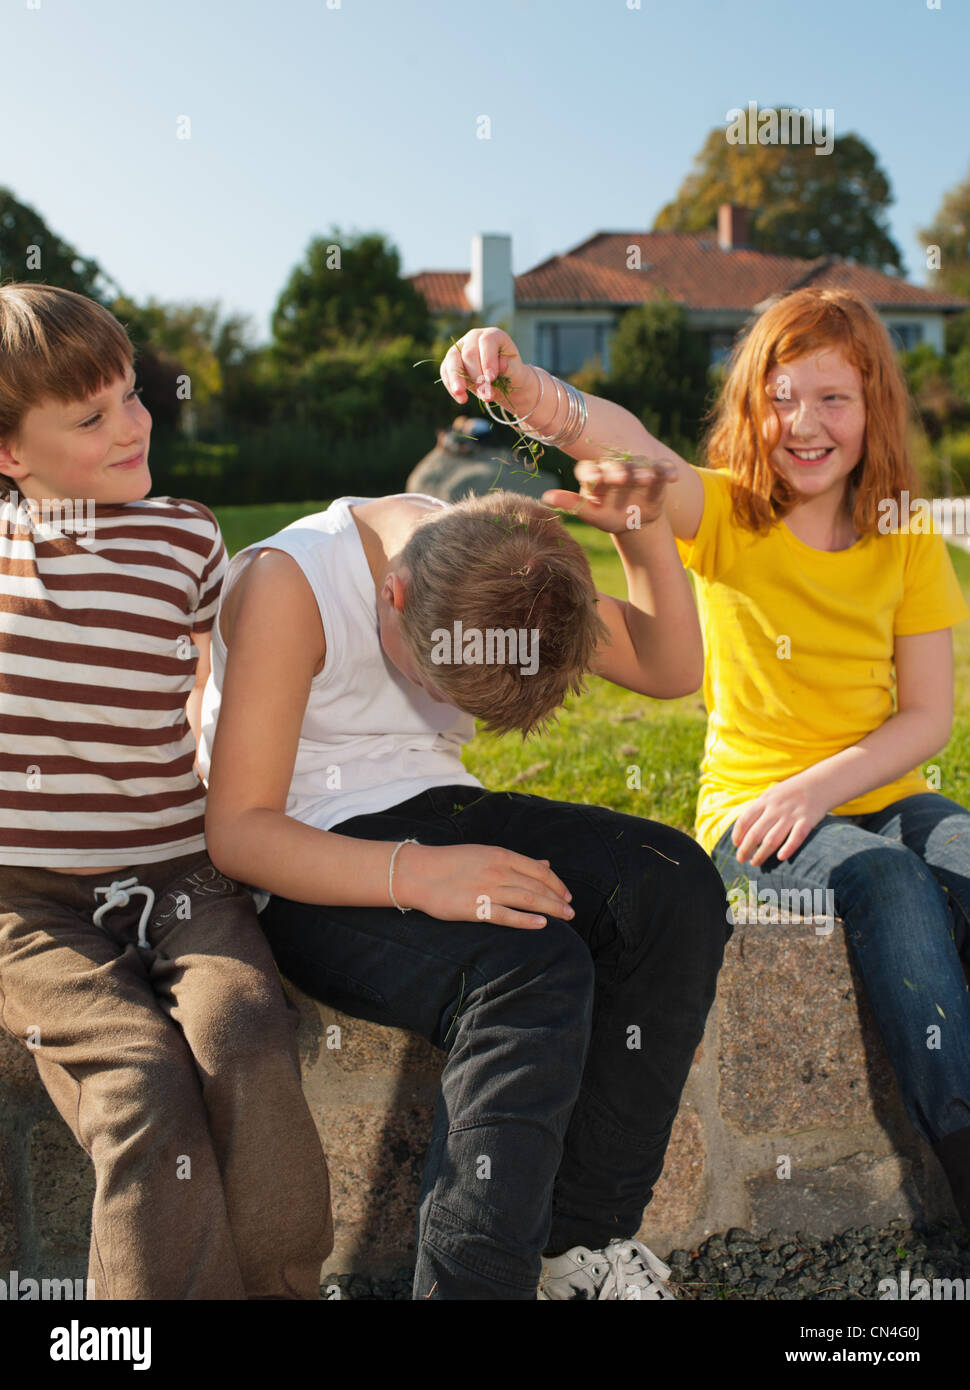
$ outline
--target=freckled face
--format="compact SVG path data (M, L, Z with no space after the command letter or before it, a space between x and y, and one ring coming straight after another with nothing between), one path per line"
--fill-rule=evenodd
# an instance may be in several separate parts
M846 481L864 452L866 415L863 382L857 368L835 349L828 349L773 368L766 378L766 389L779 421L780 434L770 457L774 467L807 499L829 493L844 494Z

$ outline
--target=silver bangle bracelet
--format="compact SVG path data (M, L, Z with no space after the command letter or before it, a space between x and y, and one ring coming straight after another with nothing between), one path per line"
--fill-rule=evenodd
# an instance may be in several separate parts
M574 443L584 432L588 418L588 409L584 395L570 384L547 372L556 390L556 405L552 425L558 419L564 391L567 405L565 422L560 430L550 434L543 434L527 427L526 422L534 415L542 401L544 392L544 383L538 368L529 364L539 379L540 389L539 400L525 416L516 416L504 407L485 400L482 403L490 417L498 423L512 427L539 443L553 447L562 447Z
M562 400L562 391L566 392L567 406L569 402L568 387L560 379L550 374L553 383L556 391L556 408L551 422L553 425L558 417ZM547 435L542 434L534 430L525 431L529 437L541 443L551 443L559 437L558 433Z
M419 840L412 838L408 838L398 843L392 854L390 862L389 871L388 889L391 902L402 914L411 911L411 908L402 907L397 901L393 889L393 877L394 865L396 857L403 845L409 843L419 844Z
M569 406L565 423L557 433L548 435L531 434L537 441L551 447L562 447L573 443L583 434L588 418L588 409L584 395L567 382L562 382L562 386L566 394ZM560 384L558 378L553 378L557 386L557 393Z

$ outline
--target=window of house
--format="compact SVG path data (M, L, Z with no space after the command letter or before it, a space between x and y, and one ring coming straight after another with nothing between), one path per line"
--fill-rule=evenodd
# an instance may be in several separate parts
M709 366L716 366L725 361L729 356L734 344L734 335L726 332L710 332L708 338Z
M613 324L606 322L549 322L537 324L536 363L557 376L567 376L583 367L591 358L599 356L604 370L608 370L607 338Z
M888 324L889 331L898 349L907 350L917 346L924 340L923 323L892 322Z

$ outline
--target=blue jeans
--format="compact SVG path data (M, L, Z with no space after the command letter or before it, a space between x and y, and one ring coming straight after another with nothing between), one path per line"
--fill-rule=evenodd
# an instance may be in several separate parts
M636 1233L659 1174L683 1087L713 999L729 925L725 890L709 857L688 836L661 824L599 808L457 785L431 789L383 813L358 816L335 827L347 836L392 842L413 836L426 845L488 844L547 860L572 893L573 921L548 918L546 928L529 931L480 922L449 922L392 908L312 906L273 897L261 918L282 972L315 998L360 1018L415 1031L448 1054L420 1191L415 1299L534 1299L543 1250L557 1252L578 1244L594 1249Z
M960 957L967 958L970 915L970 812L936 792L905 797L878 811L856 816L825 815L789 860L780 862L774 853L758 866L737 863L729 827L715 847L713 858L727 887L744 885L746 879L773 890L830 889L896 1076L906 1108L915 1128L931 1145L970 1127L970 996Z

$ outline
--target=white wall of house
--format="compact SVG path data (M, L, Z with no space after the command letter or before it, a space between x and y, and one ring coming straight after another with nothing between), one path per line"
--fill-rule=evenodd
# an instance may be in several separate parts
M618 312L607 308L576 309L564 308L520 308L516 311L512 335L523 358L547 369L565 375L577 370L591 356L598 352L602 358L605 370L609 370L609 337L619 316ZM563 358L563 352L571 365L562 366Z
M905 347L910 348L926 342L941 356L945 349L945 317L942 313L905 311L881 310L880 316L890 330L896 333L895 342L901 339Z

